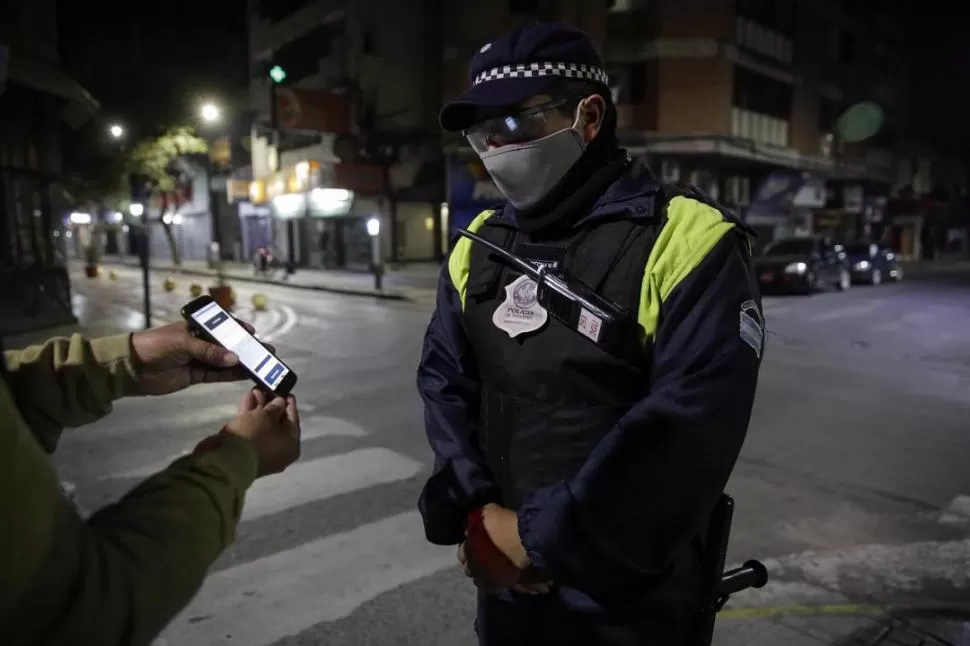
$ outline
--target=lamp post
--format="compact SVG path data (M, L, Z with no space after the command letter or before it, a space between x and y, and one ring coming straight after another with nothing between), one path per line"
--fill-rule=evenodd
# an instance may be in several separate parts
M382 283L383 265L381 255L381 250L380 235L381 223L379 217L372 217L367 222L367 232L371 239L371 264L374 277L374 288L378 291L382 291Z
M216 210L216 203L213 190L213 170L211 157L207 154L203 160L206 182L206 188L212 227L212 240L210 251L212 257L213 267L217 272L217 283L220 287L224 286L224 278L221 259L222 230L220 217ZM200 106L199 113L201 119L205 124L214 125L222 120L222 109L213 102L205 102Z
M142 218L139 222L140 231L139 242L139 255L142 272L143 288L143 310L145 322L145 329L149 329L151 325L151 301L150 278L150 252L149 248L150 234L148 222ZM144 215L145 209L144 204L134 202L129 205L129 215L134 219L139 219Z
M124 136L125 132L124 128L118 124L113 124L109 127L108 131L111 137L115 139L120 139Z

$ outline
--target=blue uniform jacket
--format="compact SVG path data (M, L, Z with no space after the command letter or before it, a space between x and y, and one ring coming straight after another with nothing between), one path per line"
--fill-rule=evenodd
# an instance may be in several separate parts
M532 493L518 511L520 537L533 564L565 587L562 598L570 605L587 606L645 592L665 577L674 554L698 531L725 486L743 442L752 409L764 337L760 301L745 252L747 238L731 225L711 246L700 250L689 240L667 245L657 253L659 265L676 266L679 254L696 256L693 268L651 290L655 323L651 331L650 388L598 445L575 476ZM463 328L461 298L445 266L439 281L436 307L427 331L418 372L418 387L425 406L426 433L435 457L434 472L419 501L428 539L437 545L462 542L466 513L499 497L476 438L479 392L473 350ZM622 177L602 197L588 217L597 218L621 208L645 214L651 202L635 174ZM716 219L719 213L694 200L679 197L680 225L668 232L670 240L688 234L695 213ZM665 231L675 225L670 206Z

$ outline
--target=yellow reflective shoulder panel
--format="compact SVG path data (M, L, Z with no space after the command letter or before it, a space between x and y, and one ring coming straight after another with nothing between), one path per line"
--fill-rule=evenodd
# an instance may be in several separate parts
M644 334L645 341L653 337L657 329L661 305L673 291L703 260L710 251L735 225L713 207L688 197L676 196L669 201L667 207L667 222L660 231L648 259L642 283L638 314L638 323Z
M452 283L459 295L462 310L464 310L466 295L467 284L470 272L470 262L472 246L472 241L464 237L460 237L450 255L448 263L449 275ZM493 210L486 210L477 215L468 226L467 230L476 234L481 228L486 220L497 212Z

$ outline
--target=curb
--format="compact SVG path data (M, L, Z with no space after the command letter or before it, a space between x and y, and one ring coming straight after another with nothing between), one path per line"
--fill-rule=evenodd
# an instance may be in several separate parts
M273 285L298 289L352 296L378 298L376 299L410 302L416 301L407 295L393 292L385 292L367 291L317 285L297 284L229 274L224 277L228 280L233 280L253 284ZM218 274L208 271L182 268L178 268L178 272L183 275L214 277ZM138 269L139 265L110 261L102 261L103 265L117 266ZM167 266L153 266L151 271L163 271L170 272L175 271L175 267Z

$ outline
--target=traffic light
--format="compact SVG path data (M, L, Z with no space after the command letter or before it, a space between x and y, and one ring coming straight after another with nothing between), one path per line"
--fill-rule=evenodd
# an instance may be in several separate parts
M268 73L271 79L276 83L282 83L286 79L287 75L286 71L282 67L278 65L274 65L269 71Z

